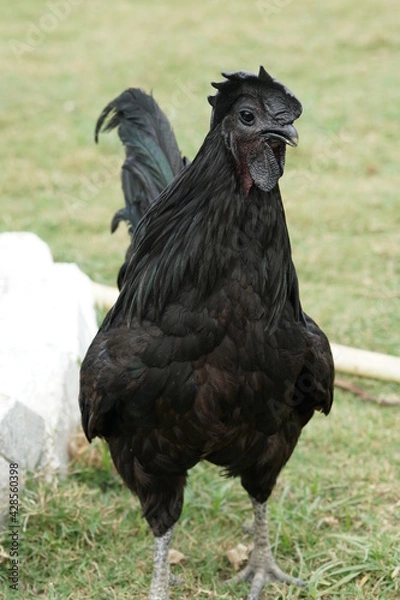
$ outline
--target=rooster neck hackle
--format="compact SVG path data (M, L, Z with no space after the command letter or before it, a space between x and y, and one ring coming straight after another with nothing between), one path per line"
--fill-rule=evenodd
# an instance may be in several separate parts
M245 196L232 156L227 149L218 128L208 134L193 163L177 177L143 219L137 231L134 250L118 303L118 311L122 307L123 320L129 325L134 317L142 320L151 314L151 319L159 320L167 303L174 301L185 286L189 285L197 291L191 294L193 309L215 290L215 283L221 279L244 276L261 297L270 297L274 312L271 318L275 325L287 299L292 269L290 244L278 185L268 194L253 186Z

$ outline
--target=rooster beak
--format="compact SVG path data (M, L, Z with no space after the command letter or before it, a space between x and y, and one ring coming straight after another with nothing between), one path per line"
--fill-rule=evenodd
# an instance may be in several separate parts
M276 129L269 129L261 133L270 142L282 142L295 148L298 144L299 138L298 133L296 129L292 124L288 124L280 127Z

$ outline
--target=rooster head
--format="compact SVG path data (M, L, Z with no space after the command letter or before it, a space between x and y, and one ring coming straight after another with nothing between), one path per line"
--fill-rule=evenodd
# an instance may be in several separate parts
M219 126L227 148L232 154L241 184L247 195L253 185L266 192L271 192L284 172L286 145L297 146L298 134L293 122L302 112L301 104L288 88L270 76L261 65L258 75L242 71L234 73L223 73L226 81L212 84L217 90L217 94L208 98L212 106L211 129Z

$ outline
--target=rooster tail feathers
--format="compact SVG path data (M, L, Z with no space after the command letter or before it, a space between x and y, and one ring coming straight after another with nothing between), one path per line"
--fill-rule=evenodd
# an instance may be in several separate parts
M182 158L173 132L169 121L152 96L145 93L139 89L132 88L125 91L104 108L97 122L95 130L95 139L97 143L100 131L107 132L118 127L118 133L126 152L126 159L122 167L122 185L126 206L115 214L111 224L111 230L115 231L121 220L128 221L131 232L135 229L138 222L161 192L173 179L186 163Z

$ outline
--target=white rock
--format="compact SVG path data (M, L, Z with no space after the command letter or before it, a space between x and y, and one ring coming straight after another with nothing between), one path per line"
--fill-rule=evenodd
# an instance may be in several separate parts
M2 394L0 397L0 445L2 457L9 463L13 463L17 462L21 469L33 470L39 464L43 450L43 442L46 433L45 424L45 419L36 412L30 409L24 404L20 402L15 398ZM1 381L4 381L2 369L1 373ZM4 360L3 355L0 360Z
M80 418L78 403L79 364L97 330L91 281L73 264L54 263L48 246L33 233L5 233L0 235L0 461L17 462L22 470L42 469L47 475L65 469L68 461L68 444L71 434L79 426Z

